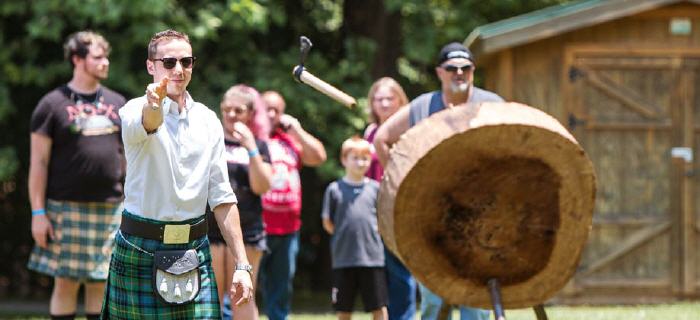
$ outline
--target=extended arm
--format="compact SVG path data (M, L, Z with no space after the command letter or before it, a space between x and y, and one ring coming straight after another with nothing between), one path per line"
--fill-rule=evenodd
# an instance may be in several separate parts
M383 124L379 128L374 138L374 144L376 153L382 167L386 167L389 160L389 152L392 145L397 141L403 133L409 129L409 111L410 107L403 107L393 115Z
M162 101L166 95L168 79L166 77L158 83L152 83L147 86L146 93L147 102L142 109L142 123L145 130L149 133L155 132L159 126L163 123L163 118Z
M214 208L214 212L215 218L229 249L233 253L234 264L249 264L245 251L242 234L238 209L236 205L231 203L223 203ZM236 270L233 275L233 279L231 289L231 301L238 305L247 302L252 297L252 280L250 275L247 271Z

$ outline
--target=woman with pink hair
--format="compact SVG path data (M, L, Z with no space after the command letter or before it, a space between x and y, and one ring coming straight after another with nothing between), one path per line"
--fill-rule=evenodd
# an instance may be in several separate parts
M252 276L257 275L261 257L267 249L262 216L261 195L269 189L272 175L269 152L265 141L269 138L270 124L266 114L266 107L258 92L253 88L241 83L228 89L224 95L220 106L224 132L225 154L227 161L229 180L238 200L238 207L246 254L252 267ZM242 269L233 264L233 256L227 247L213 216L210 213L209 226L209 237L211 244L212 264L216 279L220 304L224 310L224 295L229 292L233 271ZM233 312L238 319L258 319L258 310L254 300L240 306L233 306ZM253 286L257 287L253 276ZM228 310L223 311L226 315Z

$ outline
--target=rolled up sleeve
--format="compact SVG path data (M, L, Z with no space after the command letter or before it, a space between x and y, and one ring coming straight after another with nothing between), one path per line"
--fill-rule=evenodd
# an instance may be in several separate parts
M227 164L224 155L224 143L223 128L218 120L219 119L215 119L211 125L211 135L214 141L211 162L212 166L210 170L209 180L208 201L210 208L215 208L219 205L225 203L237 203L237 199L230 185L229 180Z
M140 97L128 101L124 107L120 108L119 113L122 123L122 137L124 144L137 144L145 140L148 136L148 135L142 123L142 108L146 101L145 97Z

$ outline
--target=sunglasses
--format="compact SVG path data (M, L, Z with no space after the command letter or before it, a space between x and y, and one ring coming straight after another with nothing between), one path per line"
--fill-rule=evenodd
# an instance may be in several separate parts
M153 60L151 61L161 61L163 64L164 68L169 69L171 69L175 67L178 61L179 61L182 67L186 69L191 68L193 65L197 57L191 56L188 57L183 57L179 59L170 57L170 58L151 59Z
M450 65L446 65L442 66L443 69L449 72L453 72L451 73L457 72L458 69L463 72L467 72L472 70L474 66L470 64L471 65L458 66Z

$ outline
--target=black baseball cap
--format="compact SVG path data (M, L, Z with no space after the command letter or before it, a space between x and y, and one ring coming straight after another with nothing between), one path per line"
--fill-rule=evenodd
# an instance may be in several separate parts
M474 63L473 57L471 52L465 46L460 43L456 42L451 42L441 48L438 58L438 65L440 65L446 61L450 59L457 58L462 58L467 59Z

